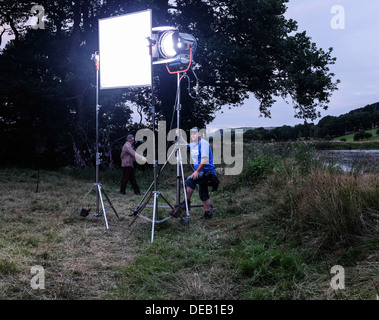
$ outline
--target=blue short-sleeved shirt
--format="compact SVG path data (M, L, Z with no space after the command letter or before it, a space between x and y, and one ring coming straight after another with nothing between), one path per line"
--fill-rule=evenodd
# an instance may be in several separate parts
M202 171L207 171L207 170L211 171L212 175L216 173L215 168L213 161L213 156L211 148L209 142L203 139L200 139L198 143L192 142L187 146L190 150L192 161L194 165L194 169L196 170L199 166L201 162L201 158L205 158L204 157L208 158L208 163L203 167Z

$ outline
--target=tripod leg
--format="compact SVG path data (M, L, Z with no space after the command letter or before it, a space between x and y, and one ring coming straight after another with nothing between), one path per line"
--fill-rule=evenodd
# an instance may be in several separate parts
M160 195L163 199L170 207L171 209L175 209L174 208L165 197L161 194Z
M111 202L106 193L104 190L105 189L102 189L104 194L104 195L109 203L111 207L118 219L119 219L119 217Z
M165 163L163 164L158 173L157 175L156 173L156 179L158 180L160 175L165 167L169 161L169 160L174 153L175 151L175 149L173 149L170 155L167 159ZM143 202L149 193L152 188L154 187L154 182L156 181L153 181L144 195L140 201L136 208L140 207L140 206Z
M107 219L104 205L103 200L101 193L101 188L100 184L96 185L98 186L98 193L100 198L103 211L103 213L106 225L106 228L109 229L108 224L108 223Z
M153 212L152 227L151 242L153 242L154 238L154 234L155 224L157 213L157 199L158 193L156 192L154 192L154 205Z
M146 206L150 200L153 194L154 193L150 193L147 200L141 205L142 202L141 201L137 207L136 206L133 213L128 216L138 216L139 212L143 210Z
M135 208L133 213L128 216L134 216L133 221L128 225L131 226L135 222L138 217L140 217L153 223L152 225L151 242L155 241L154 240L155 223L160 223L167 220L172 218L172 215L162 220L157 220L158 214L158 197L161 196L171 209L175 209L170 203L157 189L156 184L159 176L168 162L171 157L174 153L176 149L173 149L170 155L164 164L157 175L156 171L156 167L154 173L154 180L147 191L142 199L139 203ZM153 215L152 219L147 218L140 214L142 210L146 207L152 196L154 196ZM154 190L150 192L150 191L154 186Z
M181 173L182 177L183 187L186 209L186 213L188 220L190 216L189 206L188 208L188 206L187 195L185 183L184 176L183 162L182 161L181 152L180 154L180 161Z
M129 225L129 227L131 227L138 217L138 213L137 216L136 214L133 220Z
M137 204L137 208L141 205L147 196L154 185L154 182L152 182L150 186L143 196L138 205Z

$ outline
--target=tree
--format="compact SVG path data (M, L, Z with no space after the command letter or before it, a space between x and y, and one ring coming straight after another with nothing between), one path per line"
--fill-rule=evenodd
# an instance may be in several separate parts
M54 167L67 164L73 157L73 148L88 154L86 165L94 164L95 157L94 153L95 113L95 63L89 59L98 46L96 33L94 27L97 23L97 17L89 13L88 1L71 1L59 2L60 6L54 1L47 1L42 3L49 14L49 19L44 30L25 30L20 28L18 35L3 51L0 57L0 64L4 72L0 77L0 98L1 104L0 127L9 142L9 147L1 150L6 156L2 157L2 162L17 159L16 163L32 165L37 144L41 147L45 167ZM104 103L100 109L101 141L104 148L110 144L111 132L119 136L126 135L125 128L130 122L130 110L125 104L124 93L120 90L103 93L100 103ZM33 4L23 5L29 10ZM37 137L44 137L43 141ZM27 16L29 12L23 12ZM120 133L121 128L125 131Z
M283 126L272 129L275 136L275 139L279 141L284 141L291 140L295 139L295 135L294 128L290 127L292 126L285 125Z
M174 2L166 0L132 1L102 0L42 0L37 3L45 7L46 21L44 30L34 30L25 27L25 17L31 17L30 9L36 2L7 0L2 2L0 22L7 25L7 31L14 34L15 40L5 48L0 56L0 65L8 72L0 74L0 129L8 135L10 140L14 139L13 132L18 128L21 135L30 131L38 132L44 128L51 155L57 159L62 149L69 156L72 144L93 154L94 127L95 69L90 57L98 48L98 19L151 8L153 12L153 26L174 25L181 31L193 34L198 40L198 46L193 67L200 81L200 91L197 99L192 99L186 91L187 83L184 78L181 87L181 104L182 128L187 129L195 125L202 127L213 120L215 112L226 104L241 105L251 92L260 102L259 108L263 115L270 116L270 108L277 97L292 99L298 118L315 119L318 115L318 108L326 109L331 94L337 87L338 81L333 81L334 76L327 67L335 62L330 50L326 52L316 46L305 33L297 33L296 21L284 19L287 0L178 0ZM102 143L116 149L127 130L136 130L138 125L132 126L130 104L137 104L149 120L152 94L148 88L113 90L101 93L100 108ZM173 110L176 92L176 76L168 74L164 66L153 68L157 118L171 123L175 114ZM28 128L31 118L36 123Z
M1 43L2 36L7 33L14 36L16 41L18 41L21 35L27 31L26 23L30 14L30 10L35 3L31 2L20 1L6 0L2 0L0 14L0 25L2 29L1 33L0 42Z
M326 109L331 95L337 88L338 80L333 83L334 74L329 72L329 65L334 64L336 59L331 56L332 48L326 52L316 46L304 32L296 34L297 24L292 19L286 20L284 16L287 0L277 0L251 1L241 0L209 1L205 2L200 0L179 0L174 16L174 20L184 31L195 34L198 39L198 51L196 55L196 61L200 67L199 74L204 90L201 101L214 110L225 104L241 104L251 91L260 102L259 109L263 115L270 116L270 108L278 97L291 99L296 112L296 117L313 120L319 116L318 108Z
M365 130L360 130L360 131L354 134L354 141L360 141L358 140L368 139L372 137L372 134L364 131Z
M243 142L247 142L246 143L253 141L255 137L254 130L250 129L246 131L243 134Z

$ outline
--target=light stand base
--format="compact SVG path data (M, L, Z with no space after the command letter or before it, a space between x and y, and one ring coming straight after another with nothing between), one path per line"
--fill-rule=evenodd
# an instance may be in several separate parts
M138 217L139 217L152 223L151 242L153 242L154 238L155 225L166 221L174 217L170 215L160 220L157 220L158 216L158 208L173 209L172 205L168 202L166 198L162 195L160 191L152 191L147 198L145 202L144 201L148 192L145 193L145 196L140 203L134 210L133 214L130 215L135 217L132 222L128 225L131 227ZM153 214L152 218L146 217L140 213L145 207L149 208L153 208ZM166 206L157 204L160 196L167 204ZM153 196L153 205L148 205L149 201Z
M99 102L99 61L100 57L99 52L95 52L90 59L95 61L96 73L96 177L96 181L84 197L81 202L92 192L90 191L96 190L96 212L94 213L90 212L91 207L76 207L71 214L72 215L76 210L80 209L80 216L84 217L90 214L96 217L103 216L106 224L106 228L109 229L106 213L107 210L112 209L119 220L119 217L110 200L103 189L101 184L99 182L99 167L100 163L99 142L99 110L100 106L98 102ZM109 205L106 209L103 202L102 192L109 204ZM99 201L101 201L102 211L99 210Z
M107 218L106 213L109 209L113 210L117 218L119 219L119 217L111 202L109 198L102 187L103 186L99 183L94 183L93 185L87 193L83 198L81 202L82 203L92 191L96 191L97 200L96 209L96 213L90 212L91 207L83 207L79 206L77 207L72 211L71 215L75 213L76 210L80 210L80 215L84 217L88 216L86 215L91 215L97 217L103 216L105 221L106 229L109 229L108 221ZM109 204L109 206L105 208L102 193L105 197ZM100 201L102 210L99 209L99 199Z
M133 213L129 216L134 216L133 220L129 226L132 226L135 221L139 217L148 221L152 223L152 227L151 242L153 242L154 236L155 224L161 223L167 221L175 216L171 215L161 220L157 220L159 208L170 209L173 211L175 207L180 207L180 197L178 193L177 196L177 202L175 206L172 206L168 200L163 196L161 192L156 190L157 185L159 176L156 171L156 164L154 164L154 180L139 203L135 208ZM179 180L182 180L185 200L186 217L181 219L180 221L182 225L187 225L190 221L190 214L185 191L184 174L183 165L180 147L174 148L173 149L170 155L167 159L165 163L162 167L159 173L161 173L169 161L176 151L178 152L177 164L180 169L181 176L177 177L177 182L180 186ZM153 218L151 219L145 216L140 213L145 208L149 208L153 207ZM165 201L167 205L158 205L158 197L160 197ZM147 205L153 196L154 198L154 205ZM181 191L180 188L177 188L177 193ZM154 187L155 190L151 191Z

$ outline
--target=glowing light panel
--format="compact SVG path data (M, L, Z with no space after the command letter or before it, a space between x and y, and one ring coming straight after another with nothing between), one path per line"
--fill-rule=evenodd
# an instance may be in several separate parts
M146 39L151 37L151 24L152 26L151 10L147 10L110 18L99 19L99 41L100 63L100 89L128 87L135 86L151 86L151 57L149 53L149 41Z

